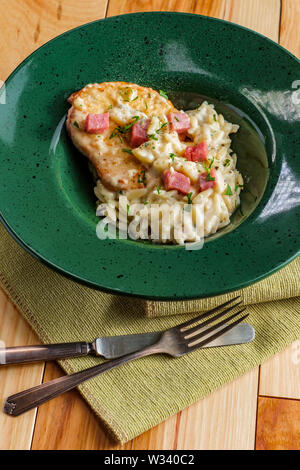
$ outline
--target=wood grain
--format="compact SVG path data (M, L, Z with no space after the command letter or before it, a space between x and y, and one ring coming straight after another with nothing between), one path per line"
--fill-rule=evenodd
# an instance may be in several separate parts
M200 0L196 1L190 0L159 0L155 1L135 0L129 0L120 2L119 0L110 0L108 6L107 15L110 16L121 14L145 11L174 11L187 12L211 16L225 19L255 30L277 41L279 32L280 14L280 0L248 0L244 1L236 0Z
M261 367L259 394L262 395L300 399L300 341L296 341L286 349L273 357L263 364L262 363Z
M0 390L1 402L0 425L0 450L21 450L30 449L31 442L34 428L36 411L33 410L28 413L14 419L2 412L4 402L7 397L17 392L41 383L44 369L44 363L33 365L6 367L0 365ZM38 344L39 340L25 321L14 307L0 288L0 339L8 346L21 345Z
M206 398L191 406L182 412L180 422L178 427L177 448L182 449L218 450L253 449L255 441L256 413L258 378L258 368L255 369L217 391Z
M244 1L236 0L227 0L225 6L224 19L234 22L254 30L276 41L277 41L279 36L280 14L280 0L248 0Z
M256 446L256 450L300 450L300 401L263 397L259 397L258 404L257 429Z
M124 1L114 0L110 0L108 5L107 16L112 16L122 14L138 12L161 11L170 11L193 12L195 1L193 0L156 0L152 1L144 0L130 0ZM203 3L201 0L199 3Z
M117 450L121 448L119 445L112 442L103 429L98 419L87 404L80 396L79 392L75 390L62 395L51 401L41 406L38 411L34 436L32 444L32 449L37 450L41 449L46 450L79 450L83 449L88 450L93 450L109 448ZM44 378L44 382L64 375L63 371L54 363L48 363L46 367Z
M0 43L6 46L1 48L0 74L0 79L4 81L17 65L28 55L47 41L64 32L77 26L105 16L107 4L107 0L88 0L84 2L84 8L82 2L71 0L1 0L0 7Z
M297 0L282 0L282 12L281 16L280 39L280 44L291 52L299 58L300 58L300 2Z

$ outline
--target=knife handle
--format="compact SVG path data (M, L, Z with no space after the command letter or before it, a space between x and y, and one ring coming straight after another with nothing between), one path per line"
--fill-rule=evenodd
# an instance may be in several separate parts
M12 347L8 348L0 348L0 365L13 364L26 363L38 361L43 361L67 358L68 357L85 356L92 352L93 349L92 344L85 342L75 342L71 343L62 343L45 345Z

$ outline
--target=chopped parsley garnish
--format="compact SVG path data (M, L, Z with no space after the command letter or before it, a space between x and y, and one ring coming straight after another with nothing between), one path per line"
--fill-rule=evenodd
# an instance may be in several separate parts
M166 99L168 99L168 97L166 93L162 90L159 90L159 94Z
M157 193L160 194L161 188L161 186L158 186L157 189Z
M158 140L157 136L154 134L149 134L147 137L150 139L154 140Z
M79 125L77 121L74 121L73 124L74 127L79 128Z
M166 122L162 124L161 125L155 132L158 133L166 126L169 124Z
M146 173L144 169L143 171L141 171L138 175L138 183L143 183L144 186L146 186Z
M243 189L243 185L239 184L235 186L235 193L239 188Z
M146 101L144 101L146 110L148 110L148 105Z
M214 156L211 161L210 159L210 163L208 169L211 169L212 165L214 161Z
M132 102L138 99L138 95L133 99L130 101Z
M126 134L129 130L140 118L139 116L133 116L133 121L129 123L130 124L124 126L120 126L116 127L112 133L109 138L111 139L116 136L118 136L120 139L120 134Z
M170 153L169 155L173 162L174 162L174 158L177 156L173 153Z
M213 157L212 161L211 159L208 167L205 162L202 163L204 168L206 171L207 172L206 181L215 181L215 177L212 177L211 175L211 171L212 167L211 169L214 159Z
M232 190L230 186L231 185L227 185L226 192L225 190L225 195L232 195L233 193L232 194Z
M188 202L188 204L192 204L192 198L191 200L193 193L194 192L189 192L191 193L187 194Z
M175 115L174 117L177 122L179 122L179 120Z
M126 148L122 148L122 151L132 155L133 153L131 149Z
M227 158L224 162L223 165L225 167L226 167L230 166L231 160Z
M112 109L113 108L112 104L111 104L108 109Z
M216 123L217 119L216 114L214 114L213 117L213 118Z
M149 201L145 201L144 204L145 205L149 204Z

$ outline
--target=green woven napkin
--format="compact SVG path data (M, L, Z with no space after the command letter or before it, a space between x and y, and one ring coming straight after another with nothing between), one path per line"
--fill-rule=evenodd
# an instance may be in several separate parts
M80 391L113 436L123 443L155 425L187 406L256 366L300 337L300 325L299 321L300 303L297 297L251 305L247 309L250 314L250 320L256 331L256 338L251 344L195 351L187 356L175 359L160 355L144 358L115 369L87 382L80 387ZM148 308L144 301L102 293L80 285L58 274L41 264L19 247L1 225L0 230L0 282L7 293L37 333L43 342L57 342L81 340L93 340L96 336L151 331L169 327L189 317L187 315L176 318L166 315L160 318L147 318L144 313ZM89 357L62 361L61 365L68 373L88 367L100 362L98 358ZM286 280L283 292L291 280Z

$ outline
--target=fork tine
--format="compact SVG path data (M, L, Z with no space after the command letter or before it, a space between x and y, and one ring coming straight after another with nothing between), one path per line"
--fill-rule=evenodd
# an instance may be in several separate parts
M242 322L243 320L249 316L249 314L246 314L229 325L228 325L209 337L202 341L192 346L188 346L188 351L185 352L191 352L209 343L233 328L238 324Z
M240 301L235 304L231 306L219 313L199 324L194 327L188 329L184 329L183 333L188 334L190 334L189 335L203 327L209 324L222 317L230 311L234 309L234 308L238 306L243 302L241 301ZM179 330L182 331L182 329Z
M202 331L202 325L199 325L199 334L193 335L195 336L190 337L190 335L184 336L185 341L186 340L190 340L188 342L190 343L195 341L206 335L211 332L230 321L231 320L236 317L243 312L246 308L247 307L245 307L228 317L222 320L209 328Z
M240 296L236 296L228 301L206 312L202 313L196 317L183 323L176 326L176 328L182 329L200 320L201 319L203 319L219 310L224 307L225 307L231 303L239 298L240 298Z

